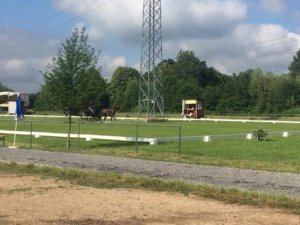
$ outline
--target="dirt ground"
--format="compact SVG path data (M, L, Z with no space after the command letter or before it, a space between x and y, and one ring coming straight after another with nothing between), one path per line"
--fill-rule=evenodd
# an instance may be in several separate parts
M232 205L193 196L186 196L179 194L161 193L139 190L117 189L110 190L106 189L97 189L79 186L75 186L65 182L52 179L45 179L38 177L30 176L20 177L12 175L0 174L0 225L10 225L25 224L34 225L39 224L62 225L94 225L98 224L119 225L135 225L139 224L156 225L169 225L174 224L178 225L189 224L194 225L198 224L213 225L249 225L253 224L276 225L300 225L300 216L291 214L285 211L270 209L264 209L245 206Z

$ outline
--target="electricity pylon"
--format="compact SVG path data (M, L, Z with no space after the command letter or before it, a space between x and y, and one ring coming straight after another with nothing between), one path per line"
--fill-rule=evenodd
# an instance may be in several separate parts
M139 99L138 112L140 117L142 113L143 114L147 114L147 118L152 117L156 117L156 113L160 113L161 117L165 116L164 115L164 102L162 94L162 83L158 80L161 78L162 74L161 64L162 60L162 36L161 13L161 0L144 0L143 7L143 15L142 40L140 70L139 93Z

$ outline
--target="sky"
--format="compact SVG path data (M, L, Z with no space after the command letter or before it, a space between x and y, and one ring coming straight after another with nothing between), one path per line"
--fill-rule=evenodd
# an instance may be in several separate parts
M143 0L0 0L0 81L17 92L37 93L44 82L42 72L56 55L61 45L71 34L75 27L86 27L90 45L101 52L99 59L99 67L104 78L110 80L113 72L119 66L128 66L139 69L141 50L141 41ZM260 68L267 72L278 74L287 72L293 57L300 48L300 7L299 0L161 0L162 7L163 59L174 58L180 50L192 50L201 61L205 61L208 66L212 66L221 72L230 75L250 69Z

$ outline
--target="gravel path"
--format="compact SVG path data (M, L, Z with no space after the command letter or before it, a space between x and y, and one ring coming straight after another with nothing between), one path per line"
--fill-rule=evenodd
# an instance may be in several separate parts
M154 177L166 179L178 180L200 184L215 185L225 187L232 187L245 190L245 189L287 195L300 198L300 174L257 171L252 170L223 167L194 165L178 163L154 161L119 157L90 155L67 153L50 152L37 150L0 148L0 161L4 161L39 164L52 166L67 167L85 169L91 169L101 171L112 171L120 173Z

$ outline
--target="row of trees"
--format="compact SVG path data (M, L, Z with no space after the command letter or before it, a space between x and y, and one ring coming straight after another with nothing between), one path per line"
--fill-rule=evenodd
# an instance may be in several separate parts
M160 79L164 86L165 111L170 112L181 112L181 100L184 98L201 98L205 100L206 109L211 112L218 113L300 113L300 99L300 84L298 75L300 67L300 50L290 66L290 73L278 75L269 72L265 73L260 68L252 69L230 76L222 74L212 67L208 67L205 62L196 57L193 51L181 51L177 55L176 59L172 59L164 60L159 66L163 66L163 74ZM136 111L138 99L138 71L131 68L121 67L114 72L111 82L108 85L110 98L112 102L120 102L122 111Z
M164 87L165 112L181 112L181 99L186 98L201 98L205 100L206 109L211 112L218 113L286 113L291 112L300 113L300 50L294 57L289 67L290 72L286 74L265 73L260 69L251 69L229 76L221 73L212 67L208 67L205 61L201 61L192 51L186 51L180 50L175 59L164 60L160 65L164 73L159 77ZM80 31L77 28L61 47L57 55L42 73L45 83L41 88L40 92L31 96L34 110L63 110L68 113L75 114L92 103L97 106L118 105L121 111L136 112L138 103L139 79L139 73L136 69L128 67L119 67L115 71L110 82L103 79L99 68L97 68L98 55L92 47L87 44L88 37L85 33L85 28Z

